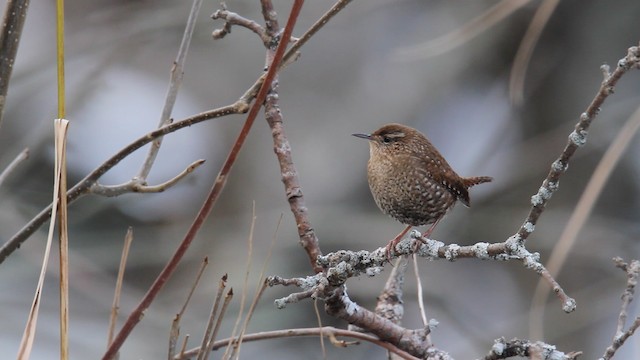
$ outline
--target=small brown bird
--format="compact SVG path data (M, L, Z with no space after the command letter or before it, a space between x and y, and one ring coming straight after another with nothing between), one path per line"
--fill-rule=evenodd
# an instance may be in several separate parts
M392 123L385 125L371 134L353 134L353 136L369 140L370 156L368 163L368 180L371 192L378 207L386 214L408 226L387 245L387 257L391 257L391 252L406 233L414 226L432 224L423 236L429 236L437 224L459 199L468 208L470 204L468 189L475 185L492 181L492 177L460 177L450 166L444 158L425 136L417 130L404 125Z

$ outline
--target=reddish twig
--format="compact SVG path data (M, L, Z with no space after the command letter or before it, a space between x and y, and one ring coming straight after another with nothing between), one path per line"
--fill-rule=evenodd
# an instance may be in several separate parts
M262 104L284 54L285 49L302 6L304 0L295 0L284 33L283 41L279 44L272 64L269 69L264 82L248 115L244 125L217 177L208 196L189 229L176 251L154 282L141 301L128 318L122 328L105 354L103 360L112 359L136 325L141 320L143 313L147 309L173 273L213 207L226 183L228 175L248 134Z

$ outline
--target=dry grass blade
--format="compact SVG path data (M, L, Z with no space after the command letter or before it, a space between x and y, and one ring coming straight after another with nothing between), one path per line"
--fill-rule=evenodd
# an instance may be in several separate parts
M180 353L179 354L179 358L184 358L187 345L190 336L191 335L187 334L184 339L181 349Z
M47 242L43 259L41 271L32 304L24 331L17 357L20 360L25 360L29 358L33 344L37 322L41 298L42 290L52 243L55 225L55 221L51 220L47 238ZM53 206L51 219L56 219L59 200L60 178L60 174L62 166L59 150L59 146L56 146L54 176ZM62 134L56 133L56 144L60 137L66 138L66 125L69 123L65 120L62 124L64 130Z
M393 56L396 61L413 61L425 59L445 53L466 43L495 25L516 11L528 4L531 0L503 0L482 14L468 22L458 29L439 37L420 44L398 49Z
M256 219L255 210L255 200L252 206L252 218L250 227L250 231L248 239L247 261L245 267L245 273L241 295L240 306L237 319L232 332L232 336L235 336L237 330L239 326L242 319L243 313L248 291L248 283L249 277L251 270L252 256L253 252L253 243L255 224ZM231 347L229 347L225 350L224 359L228 354L230 358L233 352L230 352ZM240 329L241 333L244 329Z
M428 325L424 303L423 293L422 282L419 271L417 260L417 256L413 253L412 257L414 268L414 274L416 278L416 282L418 297L418 303L422 322L424 327Z
M126 268L126 264L131 244L133 240L133 232L132 227L129 227L125 236L117 277L110 317L109 324L107 342L107 347L112 341L115 330L115 326L119 309L119 305L124 274Z
M58 193L59 205L58 231L59 235L59 258L60 274L59 287L60 291L59 295L60 299L60 359L66 360L69 356L68 339L69 316L68 312L69 292L69 271L68 248L68 224L67 199L66 195L67 189L66 158L66 146L67 132L69 121L64 119L56 119L54 123L56 137L55 146L58 167L59 181Z
M320 313L318 306L318 300L314 299L313 303L314 307L314 310L318 324L318 328L320 329L320 335L319 335L322 354L322 359L327 359L326 348L325 349L324 339L324 335L322 332L322 327L323 329ZM334 336L333 335L332 342L333 344L333 339L336 337Z
M198 272L195 280L191 287L188 295L179 313L174 317L171 328L170 333L169 343L168 358L170 360L175 357L175 348L180 331L180 323L181 319L200 280L205 269L208 264L208 257L205 257L202 262Z
M620 131L608 149L597 166L561 236L552 251L546 267L552 276L557 276L566 260L570 250L574 245L580 231L588 219L591 212L608 179L633 138L640 128L640 106L629 119ZM543 323L544 305L549 292L549 287L544 285L540 279L535 291L530 312L530 338L543 339Z
M195 280L191 287L188 295L179 313L174 317L171 328L170 333L168 355L169 360L173 359L175 356L175 348L180 331L180 321L200 280L205 269L208 264L208 257L205 257L202 262L198 272Z
M187 307L194 292L198 285L203 273L205 269L208 265L208 257L205 257L202 262L198 272L195 280L183 305L178 315L182 316L186 310ZM226 273L222 278L223 279L221 280L226 282L227 277Z
M556 8L560 0L545 0L539 7L534 16L528 29L524 36L517 53L511 71L509 86L510 97L512 104L521 105L524 98L524 86L526 75L526 71L533 52L542 32Z
M165 126L171 122L171 114L178 95L178 91L182 83L185 61L193 34L198 14L203 0L194 0L187 21L176 59L171 70L169 87L166 95L165 102L158 128ZM136 178L140 180L145 180L149 174L162 144L163 137L157 137L149 148L147 156Z
M277 68L283 56L304 0L295 0L286 26L283 35L283 39L278 45L272 64L269 68L265 77L265 81L260 88L243 126L208 194L187 232L174 253L140 302L127 319L121 330L116 336L112 344L103 356L103 360L109 360L113 358L143 316L145 310L149 307L175 270L213 208L226 184L230 172L245 141L259 111L265 99L271 83L275 77Z
M233 289L231 288L227 293L222 307L220 313L218 317L213 331L210 337L207 341L207 345L204 351L204 360L208 360L211 353L214 342L220 327L228 306L233 298Z
M210 336L212 332L214 322L220 302L223 294L226 287L227 277L227 273L219 280L218 290L210 312L210 314L200 347L201 350L198 354L197 360L203 360L206 352L204 350L206 349Z
M239 357L239 349L247 329L250 320L261 297L268 285L268 284L264 279L264 275L272 253L273 248L275 244L283 216L281 213L277 225L264 262L260 274L259 281L262 285L258 290L255 295L251 305L247 313L240 335L238 339L237 357Z

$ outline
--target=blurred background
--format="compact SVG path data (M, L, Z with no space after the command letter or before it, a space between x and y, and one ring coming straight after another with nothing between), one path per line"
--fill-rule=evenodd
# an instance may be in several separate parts
M452 34L500 2L496 1L374 1L352 2L303 48L301 57L280 75L280 103L312 224L325 254L339 249L372 250L384 245L404 227L377 210L366 181L367 144L349 134L371 131L390 121L411 125L426 134L461 176L493 175L494 182L472 189L472 208L456 207L433 233L433 238L449 243L501 242L518 230L530 208L530 197L536 192L580 116L595 95L603 77L599 67L606 62L614 66L640 38L640 2L632 0L608 2L561 1L556 8L535 47L526 74L522 102L510 101L509 77L519 45L541 2L532 1L457 47ZM149 180L152 185L170 179L198 158L207 162L175 187L161 194L128 194L113 199L87 195L70 206L71 291L70 298L71 357L99 358L105 350L108 319L124 236L129 225L135 231L121 299L120 326L180 242L200 206L246 116L231 116L195 125L167 136ZM159 122L169 77L192 2L188 1L66 1L66 33L70 184L75 183L121 148L152 129ZM269 129L262 116L258 117L221 198L178 270L121 349L121 359L165 358L171 321L180 308L204 255L210 263L182 322L182 334L191 334L190 348L199 343L219 278L226 272L237 295L242 291L254 203L256 217L248 296L253 296L272 238L277 237L265 275L292 277L312 274L306 255L298 243L296 227L285 197ZM640 143L635 139L615 169L557 280L578 303L577 312L564 315L558 300L550 296L543 320L545 341L564 351L584 351L586 359L600 357L614 333L626 276L612 264L611 257L640 258L640 206ZM55 39L55 1L33 1L30 7L11 81L0 136L0 170L27 146L32 153L0 188L0 242L4 243L51 201L53 146L52 120L56 115ZM478 358L488 353L495 338L530 338L529 311L538 276L519 264L463 260L453 263L420 261L427 315L440 321L432 337L436 345L458 359ZM185 77L173 115L174 120L235 102L263 71L265 51L257 35L237 26L225 39L214 41L210 32L224 24L208 17L220 4L204 2L185 67ZM527 245L546 262L601 157L640 102L638 71L625 75L591 127L587 146L579 149ZM0 266L0 347L6 355L17 351L39 274L46 238L45 226ZM265 292L247 332L316 326L317 320L310 300L277 311L272 300L289 294L293 288L271 288ZM57 255L51 258L32 359L52 359L58 351ZM242 358L322 358L318 338L261 341L242 345ZM357 303L372 309L390 270L387 266L379 277L350 279L349 294ZM147 151L143 148L102 177L101 184L118 184L135 176ZM368 343L343 349L328 348L328 358L383 359L386 352ZM293 35L300 35L332 5L332 1L306 1ZM415 279L407 275L404 326L420 328ZM258 1L226 1L228 9L263 24ZM236 295L218 338L229 336L241 305ZM619 351L618 359L640 358L640 337L634 337ZM292 2L274 1L283 27ZM639 314L638 301L630 307L630 319ZM323 315L323 324L347 326Z

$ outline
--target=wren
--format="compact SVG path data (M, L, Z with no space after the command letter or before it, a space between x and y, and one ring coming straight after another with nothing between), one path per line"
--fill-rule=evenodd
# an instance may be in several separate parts
M455 204L458 200L468 207L470 207L469 188L475 185L492 181L491 177L486 176L476 177L462 177L457 174L439 152L423 134L415 129L404 125L392 123L383 126L371 134L353 134L353 136L369 140L370 152L367 169L369 186L376 204L383 212L407 226L404 230L388 243L386 248L387 258L391 258L391 252L406 233L414 226L431 225L423 236L428 237L438 223Z

